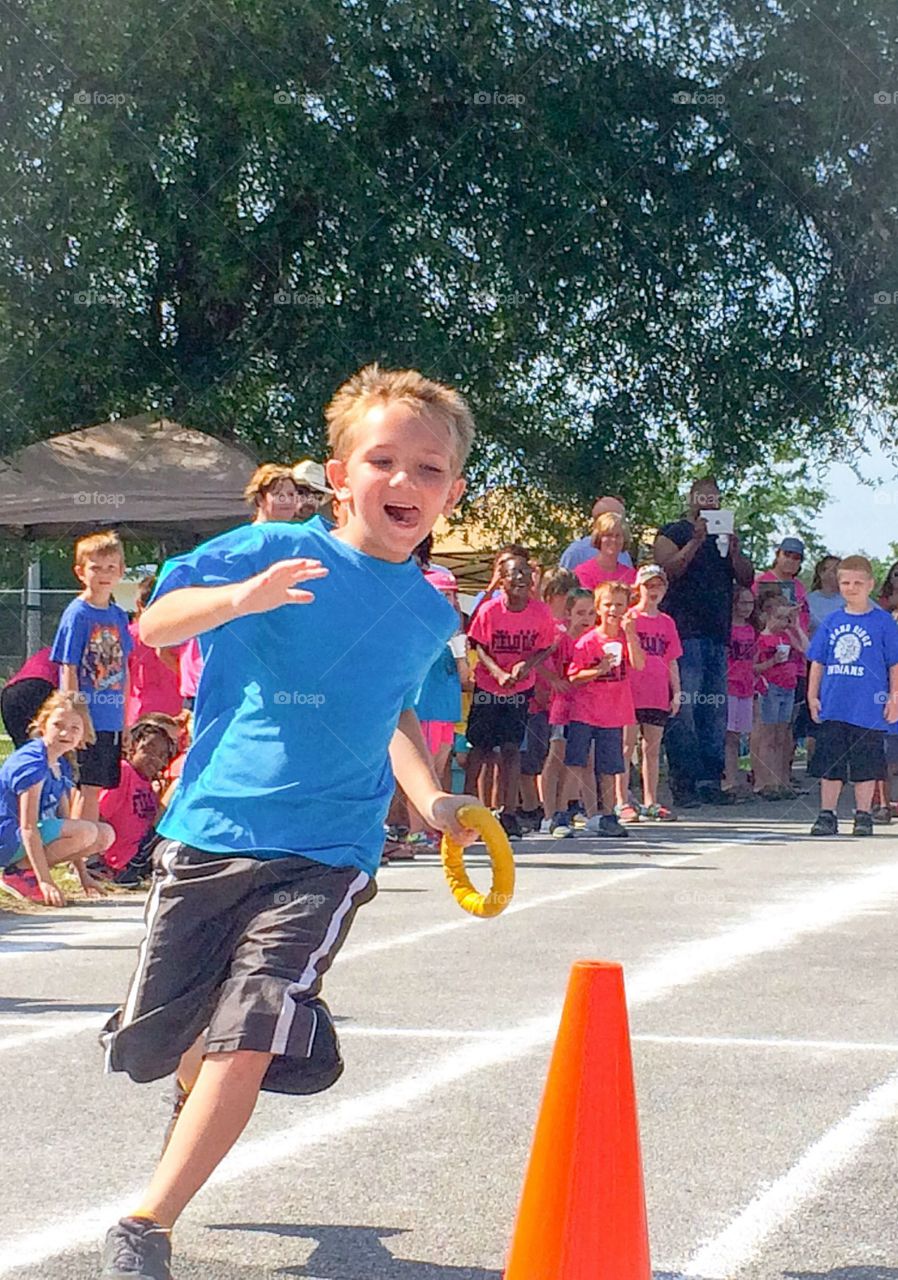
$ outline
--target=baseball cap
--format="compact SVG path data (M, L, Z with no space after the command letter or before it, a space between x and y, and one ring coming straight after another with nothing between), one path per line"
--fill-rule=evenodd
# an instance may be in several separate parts
M431 567L424 571L425 579L439 591L448 593L457 592L458 584L456 577L450 570L440 567Z
M295 482L299 485L304 485L323 494L328 494L332 492L327 484L324 466L310 459L305 459L296 463L292 469L292 475Z
M664 569L660 565L653 563L643 565L637 570L636 581L636 585L641 585L655 578L660 578L667 582L668 578Z
M803 557L805 551L805 547L803 541L796 537L784 537L779 544L778 550L800 555Z

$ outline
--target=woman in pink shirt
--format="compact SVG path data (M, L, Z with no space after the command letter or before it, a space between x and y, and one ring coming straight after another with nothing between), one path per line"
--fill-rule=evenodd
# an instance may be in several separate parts
M49 695L59 687L59 665L50 660L50 646L35 652L8 681L0 694L0 713L5 727L16 749L24 745L29 739L28 727Z
M591 590L603 582L614 581L630 585L635 581L636 574L633 568L619 563L619 557L629 536L629 531L622 517L616 513L604 512L596 518L593 525L592 541L596 548L596 555L584 563L576 566L574 571L582 587Z

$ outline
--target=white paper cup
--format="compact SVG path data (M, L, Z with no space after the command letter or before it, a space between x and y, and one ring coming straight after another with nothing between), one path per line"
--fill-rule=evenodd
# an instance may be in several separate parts
M615 667L621 665L623 654L623 646L621 642L617 641L607 641L604 645L604 649L606 656L612 657L612 662Z

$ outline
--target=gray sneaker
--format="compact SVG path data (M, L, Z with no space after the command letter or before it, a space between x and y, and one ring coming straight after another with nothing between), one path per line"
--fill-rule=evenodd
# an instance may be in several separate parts
M102 1280L172 1280L170 1268L171 1250L169 1232L151 1220L138 1218L124 1218L107 1232L103 1253L103 1268L100 1274Z

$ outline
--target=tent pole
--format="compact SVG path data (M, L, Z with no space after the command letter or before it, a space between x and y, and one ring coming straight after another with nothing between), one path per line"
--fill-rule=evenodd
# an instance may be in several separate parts
M26 581L25 625L26 657L31 655L41 648L41 628L42 616L40 591L41 587L41 558L39 548L28 552L27 574Z

